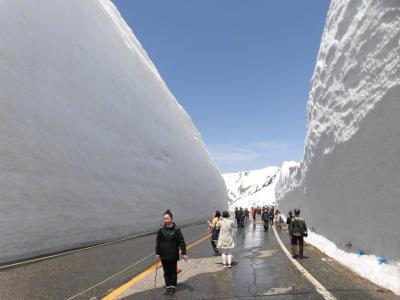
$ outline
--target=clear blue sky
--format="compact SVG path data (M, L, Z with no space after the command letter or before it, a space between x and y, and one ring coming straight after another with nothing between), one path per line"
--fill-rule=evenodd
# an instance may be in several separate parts
M123 16L153 61L169 88L192 118L195 125L199 130L208 149L222 172L257 169L272 165L280 166L283 160L298 160L302 159L306 129L306 106L310 82L316 59L330 1L326 0L179 0L113 0Z

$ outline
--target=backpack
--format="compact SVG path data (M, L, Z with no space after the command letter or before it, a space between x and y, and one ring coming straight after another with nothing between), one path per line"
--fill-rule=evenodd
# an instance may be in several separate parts
M300 236L307 237L308 235L307 231L303 225L304 224L304 220L298 220L295 218L294 217L292 221L293 223L293 236Z

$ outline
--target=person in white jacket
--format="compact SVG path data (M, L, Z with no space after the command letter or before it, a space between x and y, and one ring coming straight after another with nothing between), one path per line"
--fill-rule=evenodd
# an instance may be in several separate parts
M220 228L219 236L218 240L217 247L222 253L222 259L223 267L231 267L232 259L232 250L235 246L234 235L234 221L229 219L229 212L224 211L222 215L222 219L219 221L217 226Z

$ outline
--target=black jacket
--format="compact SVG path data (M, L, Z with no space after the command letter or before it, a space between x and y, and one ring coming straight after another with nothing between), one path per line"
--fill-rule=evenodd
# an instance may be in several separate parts
M186 255L186 245L180 228L175 225L173 222L171 227L163 226L159 230L157 235L156 244L156 254L159 255L162 260L179 260L179 248L181 249L182 255Z

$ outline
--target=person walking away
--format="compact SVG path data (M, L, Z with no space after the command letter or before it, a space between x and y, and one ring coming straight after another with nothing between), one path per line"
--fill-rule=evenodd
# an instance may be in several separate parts
M253 219L254 223L256 220L256 214L257 212L255 208L251 208L251 212Z
M308 237L308 232L307 227L305 221L301 216L300 218L300 210L295 208L294 212L295 216L294 217L290 223L289 230L289 235L291 236L292 244L292 254L293 258L297 258L302 259L304 258L304 237ZM299 246L299 250L297 253L297 243Z
M240 227L240 212L238 207L236 207L235 210L235 218L237 223L237 227Z
M286 220L287 227L289 228L291 222L293 218L293 213L291 210L288 212L288 216Z
M249 212L248 208L246 208L244 209L245 217L246 222L249 218Z
M263 208L263 211L261 215L261 220L262 218L264 228L264 232L267 232L268 231L269 223L269 216L268 212L266 208Z
M268 207L266 208L267 212L267 219L270 225L272 226L273 224L273 216L272 212L271 207Z
M240 218L240 227L244 228L245 218L245 213L242 207L241 206L239 210Z
M275 221L276 226L280 231L281 229L281 215L279 210L276 210L274 218L274 223Z
M166 287L164 294L167 295L174 295L176 291L177 279L177 263L179 259L179 247L185 261L189 259L186 253L186 244L181 230L173 221L173 216L170 210L167 210L163 216L163 224L158 231L156 241L156 254L158 259L160 257L163 268Z
M235 246L234 236L233 234L234 230L234 226L233 221L229 219L229 212L225 211L222 214L222 219L218 223L219 229L220 227L220 232L218 241L217 245L218 249L222 252L222 261L223 267L231 267L232 259L232 251Z
M209 221L208 220L208 224L211 230L211 244L215 255L219 255L219 252L217 248L217 244L219 236L219 232L220 230L218 226L217 225L221 217L221 213L220 211L216 211L214 217L211 222Z

